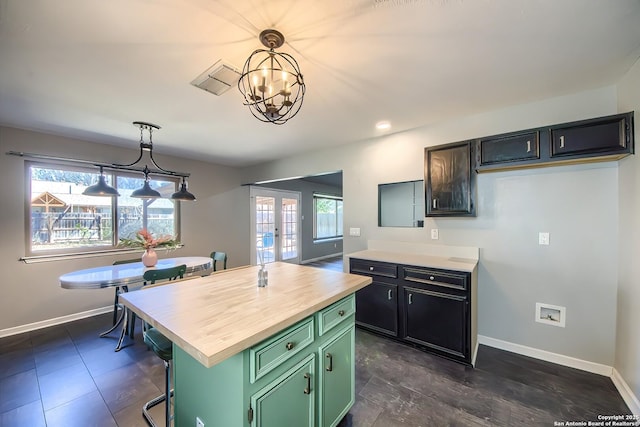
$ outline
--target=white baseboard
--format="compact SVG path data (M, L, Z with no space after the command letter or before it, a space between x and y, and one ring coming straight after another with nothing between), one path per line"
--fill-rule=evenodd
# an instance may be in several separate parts
M478 335L478 342L481 344L538 359L581 370L605 376L612 377L613 367L579 359L572 357L526 346L505 341L485 336Z
M623 399L633 414L640 417L640 402L626 382L614 367L611 378L615 386Z
M50 319L24 325L0 330L0 338L40 329L73 321L101 314L110 312L113 310L113 306L107 306L82 312Z
M342 256L343 255L342 251L337 253L331 254L320 257L319 257L303 260L299 263L301 264L305 264L324 260L324 259L333 258L338 256Z

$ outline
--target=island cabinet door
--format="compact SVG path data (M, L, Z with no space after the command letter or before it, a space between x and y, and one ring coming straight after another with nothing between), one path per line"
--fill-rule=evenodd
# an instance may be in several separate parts
M451 356L458 359L468 359L468 333L467 329L468 319L468 301L465 296L448 294L410 287L404 287L403 292L403 302L405 310L404 325L404 339L430 348L444 355Z
M356 324L370 329L379 332L396 337L398 333L398 316L397 293L397 285L374 278L371 284L363 288L356 292Z
M355 397L355 372L354 351L355 331L353 326L342 332L339 332L335 339L320 347L319 390L319 426L324 427L335 427L346 414L354 403Z
M249 417L251 427L298 426L303 427L314 426L315 416L315 354L311 354L280 376L253 395L250 400Z

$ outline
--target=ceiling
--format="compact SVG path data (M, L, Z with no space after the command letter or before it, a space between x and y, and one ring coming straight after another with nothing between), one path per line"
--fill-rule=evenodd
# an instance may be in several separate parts
M640 0L232 0L28 0L0 0L0 124L137 149L140 132L130 122L147 121L161 126L152 139L157 152L234 166L245 166L285 156L381 136L374 126L380 119L392 122L391 132L399 132L460 116L614 84L640 57ZM274 28L283 33L287 41L280 51L292 54L300 65L308 89L300 113L282 126L257 121L243 103L237 87L218 97L189 84L219 59L240 69L251 52L262 47L257 36L265 28Z

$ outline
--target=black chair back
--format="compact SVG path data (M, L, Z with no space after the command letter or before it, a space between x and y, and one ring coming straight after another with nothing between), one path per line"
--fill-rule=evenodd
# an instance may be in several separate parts
M159 280L171 280L182 279L186 271L186 263L178 266L161 269L148 270L144 272L143 277L145 283L153 284Z

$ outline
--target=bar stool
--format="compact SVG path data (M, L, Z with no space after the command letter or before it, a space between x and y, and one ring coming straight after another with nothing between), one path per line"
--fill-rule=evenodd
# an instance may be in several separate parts
M152 427L157 426L149 412L151 408L165 401L165 421L167 427L171 427L171 398L175 392L171 388L171 383L170 364L173 355L172 350L173 343L155 328L144 322L143 329L143 338L146 345L159 357L163 360L165 367L165 393L147 402L143 407L143 415L148 424ZM164 269L159 269L149 270L144 273L143 277L147 285L143 289L147 288L154 284L160 280L167 280L169 281L183 278L186 271L186 264Z

